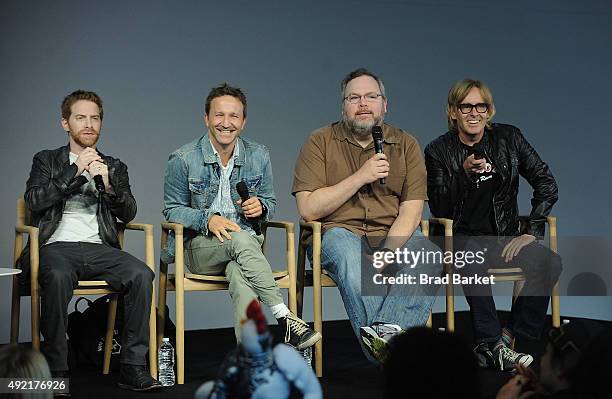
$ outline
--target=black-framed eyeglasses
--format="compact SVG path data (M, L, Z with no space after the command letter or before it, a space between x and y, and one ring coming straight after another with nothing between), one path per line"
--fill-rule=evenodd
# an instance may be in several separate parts
M361 98L364 98L366 102L375 102L377 101L379 97L383 97L383 95L379 93L371 92L372 93L367 93L364 95L351 94L343 98L345 100L352 104L356 104L360 102Z
M478 113L485 113L487 112L489 108L489 104L485 103L472 104L466 103L462 103L458 105L458 107L461 113L466 114L467 114L471 113L474 108L475 108Z

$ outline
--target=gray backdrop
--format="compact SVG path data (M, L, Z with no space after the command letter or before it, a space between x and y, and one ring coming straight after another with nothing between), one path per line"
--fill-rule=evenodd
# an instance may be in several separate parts
M11 267L15 201L23 193L33 154L41 149L58 147L68 141L59 124L59 102L68 92L80 88L98 91L105 103L105 120L99 147L106 153L117 156L129 165L132 187L139 204L137 220L154 224L159 239L165 162L170 151L202 134L203 101L210 87L226 81L244 88L249 100L249 116L245 134L270 147L279 206L276 218L297 221L296 207L290 191L294 161L303 142L311 131L340 117L339 82L349 70L364 66L381 75L386 84L389 98L388 121L413 133L423 146L445 131L444 99L451 84L466 76L484 79L492 88L498 111L495 121L517 124L553 170L560 187L560 200L553 211L559 218L560 235L606 235L611 219L609 172L611 138L610 123L612 4L608 1L519 1L510 2L431 0L397 1L235 1L231 2L127 1L4 1L0 7L1 166L3 171L0 257L3 267ZM232 321L229 297L224 293L190 293L186 302L188 329L230 326ZM611 298L569 298L562 299L562 314L612 320ZM0 278L0 328L0 342L8 341L10 278ZM325 319L346 317L336 289L325 292ZM23 300L21 340L29 340L29 300ZM530 190L524 185L521 196L521 211L529 212ZM130 251L142 251L136 235L128 235ZM508 309L509 298L499 298L499 309ZM443 311L443 299L439 298L435 310ZM307 304L304 316L311 318L311 307ZM273 249L271 258L280 259L279 251ZM466 309L463 298L457 308Z

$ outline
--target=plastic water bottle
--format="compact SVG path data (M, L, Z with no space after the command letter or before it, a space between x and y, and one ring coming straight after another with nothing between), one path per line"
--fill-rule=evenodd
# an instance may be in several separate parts
M171 344L168 338L163 338L162 343L159 349L158 356L158 369L159 367L158 375L158 379L163 386L171 386L175 385L174 362L174 349Z
M312 367L312 356L313 354L312 349L313 351L312 346L300 351L300 353L309 367Z

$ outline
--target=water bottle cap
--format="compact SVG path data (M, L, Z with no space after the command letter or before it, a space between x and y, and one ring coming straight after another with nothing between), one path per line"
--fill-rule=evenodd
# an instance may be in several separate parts
M169 342L169 338L165 337L162 339L162 342Z

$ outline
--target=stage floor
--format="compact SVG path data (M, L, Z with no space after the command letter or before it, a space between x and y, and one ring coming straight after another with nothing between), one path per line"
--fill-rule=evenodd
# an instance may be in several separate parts
M191 398L199 385L206 381L214 378L217 368L227 352L235 346L233 329L225 329L186 331L186 376L184 385L165 388L159 392L139 394L117 388L118 372L112 372L107 376L102 376L101 371L86 367L79 367L71 371L70 386L74 398L110 398L115 399L141 397L154 399L161 398ZM326 398L381 398L381 372L367 362L361 352L348 321L344 320L324 322L325 345L324 352L324 376L320 381ZM481 394L483 398L494 397L496 392L511 375L507 373L490 370L480 370ZM546 340L519 342L517 348L535 356L534 369L539 367L539 359L545 349ZM471 339L471 322L468 312L456 312L456 331ZM445 314L434 314L434 328L444 327ZM503 311L499 313L501 318L506 316ZM604 322L608 327L612 323Z

